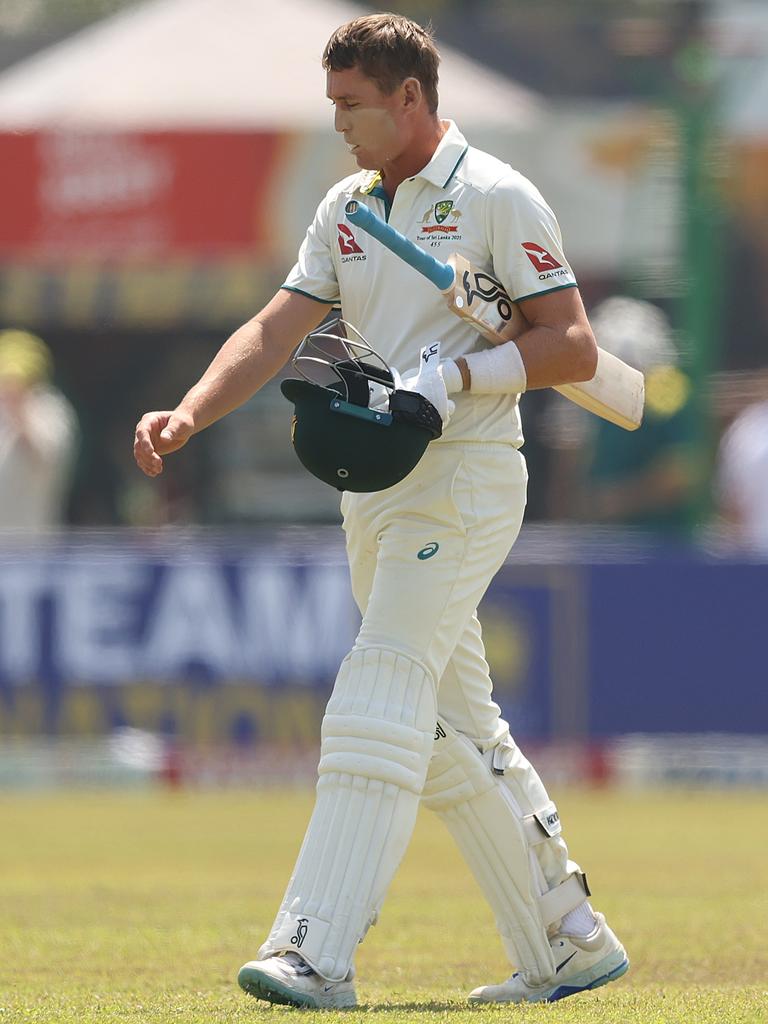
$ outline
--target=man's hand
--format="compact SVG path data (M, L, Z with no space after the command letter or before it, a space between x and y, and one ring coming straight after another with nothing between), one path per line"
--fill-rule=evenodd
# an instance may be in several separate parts
M316 327L333 306L301 294L281 289L262 310L234 332L222 346L201 378L173 411L156 411L145 414L138 423L135 434L134 457L140 469L151 478L157 476L163 469L162 456L180 449L194 433L201 431L250 399L284 364L303 336Z
M444 363L440 362L440 341L421 348L419 367L404 374L400 386L404 389L420 394L429 400L438 412L445 427L456 406L448 397L449 392L443 372Z
M143 416L136 427L134 447L134 457L139 467L147 476L154 477L163 471L163 461L161 456L169 454L183 447L194 432L194 424L190 415L176 411L157 411L148 413Z

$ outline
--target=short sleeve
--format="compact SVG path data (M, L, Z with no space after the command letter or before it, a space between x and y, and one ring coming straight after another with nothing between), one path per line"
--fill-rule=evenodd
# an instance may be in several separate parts
M562 288L575 287L577 282L564 254L560 229L554 214L536 188L523 176L512 170L489 191L486 208L488 240L493 259L494 272L516 302Z
M296 263L288 275L282 287L289 290L298 292L324 303L337 303L340 299L338 282L331 249L330 220L335 203L330 192L321 203L301 245Z

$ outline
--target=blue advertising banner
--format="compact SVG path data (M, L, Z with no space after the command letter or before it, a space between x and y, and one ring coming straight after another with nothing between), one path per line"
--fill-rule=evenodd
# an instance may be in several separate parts
M594 567L589 579L589 734L599 737L629 732L685 732L768 733L768 663L766 659L766 625L768 621L768 564L676 559L672 562Z
M290 537L232 542L204 535L181 537L54 539L31 546L0 544L0 735L100 735L122 725L175 734L194 744L249 743L264 737L289 743L315 742L326 699L340 662L354 642L359 623L341 543L336 533L319 544ZM601 738L636 732L768 732L763 625L768 598L768 565L714 559L689 551L594 553L549 547L547 558L532 559L523 545L496 576L479 610L498 700L517 737L536 739Z

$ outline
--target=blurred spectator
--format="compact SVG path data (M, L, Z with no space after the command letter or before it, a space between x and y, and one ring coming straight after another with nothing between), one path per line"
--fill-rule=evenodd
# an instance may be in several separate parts
M643 425L635 432L627 432L598 418L592 418L593 437L583 511L591 521L642 527L652 530L683 533L690 529L693 502L701 481L703 469L690 381L677 364L678 358L668 320L662 310L648 302L617 295L605 300L591 312L590 319L598 345L644 372L646 380L646 402Z
M11 329L0 332L0 528L38 529L56 525L61 522L63 505L72 467L78 429L75 413L70 404L51 383L52 359L50 351L41 339L25 331Z
M768 556L768 399L749 406L738 415L723 435L718 452L715 489L721 513L734 530L739 542Z

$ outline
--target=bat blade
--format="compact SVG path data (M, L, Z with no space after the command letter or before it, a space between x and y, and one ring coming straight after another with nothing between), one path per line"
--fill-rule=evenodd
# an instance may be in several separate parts
M455 272L454 284L446 296L453 312L468 322L493 344L500 344L513 339L530 326L518 305L511 299L501 283L485 272L475 270L463 256L454 253L447 262ZM641 425L644 402L644 379L642 374L607 351L599 349L597 370L591 381L556 386L555 390L579 406L627 430L635 430Z
M501 283L485 272L475 270L464 256L454 253L448 258L448 264L454 271L454 283L444 294L453 313L469 323L492 343L499 344L513 339L530 326L519 307L511 299Z
M604 349L598 349L597 369L594 377L589 381L556 386L555 390L588 411L629 431L636 430L642 422L645 394L645 384L643 374Z

